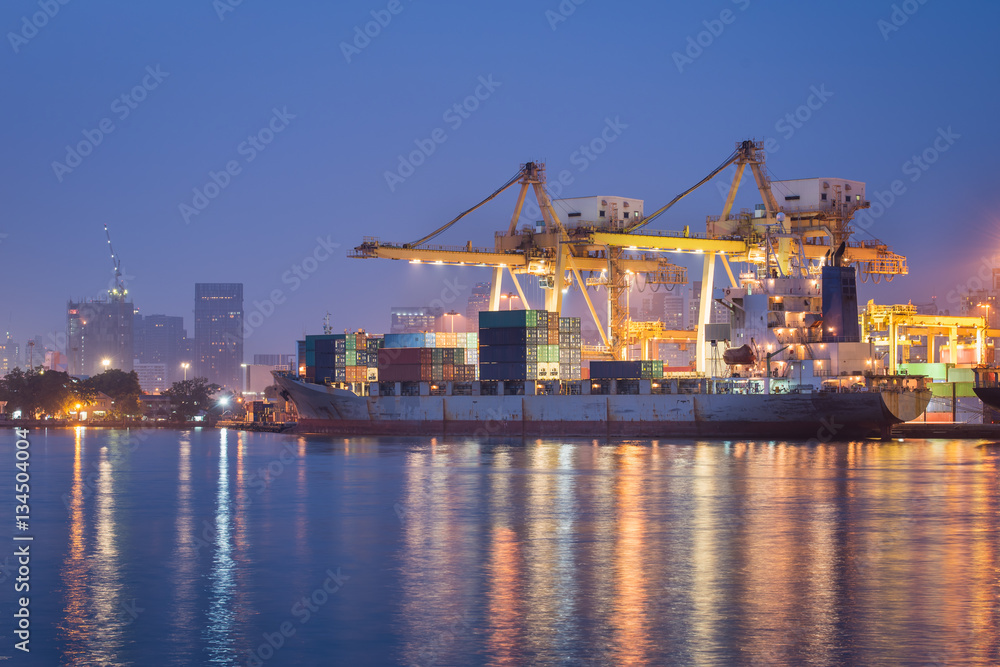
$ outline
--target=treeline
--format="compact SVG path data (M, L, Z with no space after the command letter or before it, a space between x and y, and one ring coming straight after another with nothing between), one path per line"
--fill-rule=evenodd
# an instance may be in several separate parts
M141 398L144 394L136 373L110 369L84 380L71 377L67 373L36 368L25 370L16 368L0 380L0 402L7 403L4 412L8 415L21 411L22 418L32 420L48 417L58 418L77 413L94 404L101 392L111 399L108 417L114 419L134 419L142 416ZM170 397L172 418L186 420L211 407L213 395L221 390L218 385L208 383L206 378L195 378L175 383L163 394Z

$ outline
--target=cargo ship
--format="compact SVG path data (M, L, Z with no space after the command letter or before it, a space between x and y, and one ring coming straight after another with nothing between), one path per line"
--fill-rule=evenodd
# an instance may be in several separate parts
M974 369L974 385L973 390L977 397L987 406L996 410L1000 410L1000 368L993 366L979 366Z
M716 362L716 375L665 374L660 361L591 361L589 378L584 378L580 364L579 320L539 311L481 312L479 334L388 334L380 339L361 334L315 336L301 342L304 377L276 371L274 380L298 411L298 431L339 435L404 435L539 436L668 438L779 438L827 440L866 437L889 437L892 425L918 418L931 398L922 376L888 375L868 343L859 342L854 268L829 265L812 277L746 278L740 288L718 289L716 299L734 314L728 326L712 328L707 342L712 348L727 347ZM437 348L441 339L466 347ZM356 365L364 357L367 367Z
M874 436L888 438L893 425L920 417L932 396L921 376L888 374L872 343L860 340L856 276L890 279L907 272L905 259L877 240L849 244L853 214L866 206L863 182L822 178L771 182L767 175L762 142L739 141L734 152L706 178L650 215L643 215L643 200L611 196L550 200L545 189L545 165L529 161L501 188L436 231L412 243L391 244L370 236L348 256L493 268L489 310L479 313L478 331L462 334L424 333L377 336L329 333L299 341L299 364L293 373L275 373L276 383L297 408L299 431L340 435L426 435L631 437L796 438L825 440ZM728 322L697 325L696 372L667 372L646 347L633 351L627 301L630 277L653 286L687 284L686 270L663 260L663 253L701 253L704 260L699 318L705 323L717 305L728 311ZM738 166L721 217L709 217L705 234L636 231L730 165ZM520 192L508 232L496 232L494 248L423 246L463 217L519 182ZM602 359L583 359L579 318L562 317L562 294L579 288L603 340ZM523 305L525 298L515 274L535 277L546 298L544 310L500 310L500 286L505 270L513 278ZM752 170L763 200L752 212L731 209L744 168ZM533 188L543 219L518 230L525 195ZM608 297L607 336L587 290L603 285ZM714 288L715 260L721 258L731 286ZM748 269L735 275L730 264L744 263ZM642 323L647 334L663 324Z

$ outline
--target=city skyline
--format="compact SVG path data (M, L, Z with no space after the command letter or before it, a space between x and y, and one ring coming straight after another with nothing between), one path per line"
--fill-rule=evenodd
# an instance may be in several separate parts
M112 18L97 5L65 5L41 27L27 28L37 4L7 5L0 12L6 35L9 84L19 100L0 111L9 135L5 164L7 213L0 229L0 281L9 286L0 308L15 339L59 337L65 303L102 297L114 281L103 225L109 225L129 296L142 312L181 315L190 332L194 317L183 285L214 281L246 284L247 354L289 351L303 334L320 332L326 311L335 313L334 329L389 330L388 307L451 299L447 309L465 306L454 296L489 278L489 271L345 257L367 234L404 244L430 231L491 193L528 159L545 160L553 196L580 197L603 192L642 199L651 211L702 178L745 137L766 142L769 171L780 180L825 175L865 181L872 204L856 239L880 238L909 259L910 275L879 285L861 285L862 296L883 303L937 301L950 309L993 268L999 196L988 182L999 131L990 111L1000 75L990 27L1000 15L998 6L945 7L931 2L899 15L892 3L842 2L850 28L819 21L810 7L772 8L741 0L710 7L639 2L621 6L512 3L481 36L464 29L485 17L482 7L408 5L368 39L357 37L383 8L358 4L307 7L299 17L277 7L242 5L220 13L205 2L149 7ZM443 244L486 246L509 224L515 196L508 191L440 237ZM705 215L718 215L732 171L726 170L655 223L659 229L703 231ZM629 28L627 49L575 49L625 17L643 17ZM790 42L773 37L810 30L811 49L837 54L826 66L792 57ZM752 183L745 183L735 205L750 208L759 200ZM569 314L586 315L576 289L566 295ZM534 46L525 50L501 36L514 29ZM288 48L262 49L260 35L271 35ZM177 33L188 34L185 50L176 49ZM561 104L539 106L540 93ZM960 234L941 233L956 220Z

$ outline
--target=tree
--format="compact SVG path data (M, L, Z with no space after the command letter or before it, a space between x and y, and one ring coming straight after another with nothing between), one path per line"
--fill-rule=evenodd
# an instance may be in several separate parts
M170 389L166 390L162 394L170 397L173 413L185 422L203 410L207 410L211 407L213 395L221 390L220 386L214 383L208 383L207 378L200 377L173 383Z
M108 369L102 373L91 377L82 384L95 392L102 392L111 398L114 404L113 414L120 417L141 415L140 397L143 393L137 375L134 371L127 373L118 369Z
M17 367L0 381L0 400L7 402L7 410L10 414L20 409L25 419L35 419L39 413L55 416L65 412L75 402L88 395L88 390L63 372L29 369L26 372Z

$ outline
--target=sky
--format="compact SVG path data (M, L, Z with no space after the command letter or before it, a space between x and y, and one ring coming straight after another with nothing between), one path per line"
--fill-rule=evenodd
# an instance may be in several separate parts
M861 301L955 304L1000 251L1000 191L994 183L1000 134L996 109L1000 79L999 4L991 2L845 0L836 4L718 0L707 2L609 2L605 0L511 0L501 3L414 0L266 3L259 0L178 0L168 3L53 0L9 0L0 8L3 148L0 152L0 317L17 341L40 334L48 345L64 335L66 301L102 296L114 274L103 227L108 224L130 295L143 314L182 315L192 337L194 282L243 282L246 314L258 312L245 343L245 354L291 352L302 333L320 333L327 311L334 329L388 330L390 306L424 305L437 298L463 312L469 287L491 277L488 269L439 267L346 257L367 235L398 243L416 240L490 194L528 160L546 161L549 175L570 172L563 196L618 195L642 199L650 212L711 172L742 139L773 140L767 163L774 178L838 177L867 182L869 200L885 204L861 239L875 236L909 259L910 273L887 284L862 286ZM516 197L512 189L435 239L436 244L492 246L494 231L507 228ZM704 231L705 216L721 212L724 173L656 220L655 229ZM760 198L748 177L736 205L751 208ZM580 152L603 134L614 138L599 155ZM567 310L583 312L581 295L569 293ZM400 164L422 146L417 166Z

